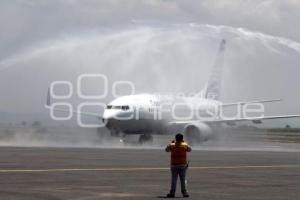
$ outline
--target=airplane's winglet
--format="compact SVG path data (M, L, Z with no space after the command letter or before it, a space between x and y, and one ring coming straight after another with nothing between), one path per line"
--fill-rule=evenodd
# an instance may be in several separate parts
M220 47L220 51L224 51L226 43L226 40L224 39L222 39Z
M50 89L51 88L48 88L47 95L47 97L45 107L48 107L46 108L50 107L51 103Z

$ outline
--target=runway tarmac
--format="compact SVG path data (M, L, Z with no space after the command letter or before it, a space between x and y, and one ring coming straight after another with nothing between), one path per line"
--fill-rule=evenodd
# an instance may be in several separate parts
M49 199L54 200L63 199L82 200L105 199L160 199L168 192L170 179L169 164L169 155L161 149L142 149L76 148L44 148L0 147L0 199L23 199ZM191 195L190 199L229 200L235 199L240 200L268 199L277 200L300 200L300 151L289 152L257 151L220 151L200 150L190 153L191 164L188 173L188 188ZM182 197L178 190L177 196Z

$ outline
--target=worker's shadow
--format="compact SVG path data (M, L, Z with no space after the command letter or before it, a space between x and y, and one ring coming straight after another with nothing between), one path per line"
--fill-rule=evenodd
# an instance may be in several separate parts
M157 196L157 198L164 199L171 199L173 198L169 198L171 197L161 196ZM183 198L181 197L177 196L179 197L175 197L172 199L176 198Z

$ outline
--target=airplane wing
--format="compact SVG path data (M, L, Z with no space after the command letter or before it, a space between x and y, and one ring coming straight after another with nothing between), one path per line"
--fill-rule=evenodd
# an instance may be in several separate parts
M265 103L278 102L283 100L281 99L269 99L267 100L260 100L248 101L244 101L238 102L228 103L220 104L220 106L225 107L233 106L238 105L248 104L261 103Z
M222 119L208 120L203 122L210 123L222 123L231 124L236 122L251 121L257 124L262 123L263 120L280 119L297 118L299 118L300 116L300 115L275 115L273 116L252 117L244 118L226 119Z
M221 119L209 119L197 120L183 121L169 122L169 124L186 124L196 122L202 122L210 124L219 123L224 123L229 125L233 125L237 122L251 121L254 123L258 123L256 124L262 123L263 120L281 119L296 118L300 118L300 115L275 115L273 116L266 116L258 117L240 118Z

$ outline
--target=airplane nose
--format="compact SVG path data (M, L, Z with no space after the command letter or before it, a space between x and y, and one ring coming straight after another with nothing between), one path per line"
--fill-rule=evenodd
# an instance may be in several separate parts
M115 119L118 114L118 112L113 110L105 110L102 117L102 121L107 128L109 128L110 127L113 120Z
M102 120L106 128L110 129L114 127L115 125L116 127L116 121L115 119L117 115L118 114L110 111L112 110L107 110L109 111L104 112Z
M123 112L125 111L113 110L105 110L103 114L102 119L103 123L108 123L109 121L120 120L128 120L134 117L133 112L129 111Z
M102 117L105 121L106 120L116 118L116 117L118 114L118 112L113 110L105 110Z

